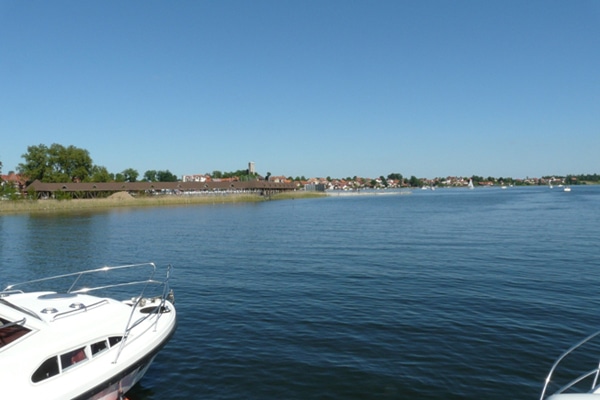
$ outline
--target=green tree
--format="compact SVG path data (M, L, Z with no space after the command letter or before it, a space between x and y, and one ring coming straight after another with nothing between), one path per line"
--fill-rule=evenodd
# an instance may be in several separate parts
M114 178L112 174L108 172L107 168L102 166L95 166L92 168L92 172L90 180L92 182L110 182L114 180Z
M173 174L168 170L163 171L161 170L162 171L157 171L157 180L160 182L174 182L178 181L178 180L177 176Z
M484 181L484 178L480 176L473 175L471 178L473 182L473 183L476 187L479 183Z
M139 175L138 171L132 168L128 168L121 172L124 178L124 181L131 182L136 182L137 179Z
M18 172L27 178L28 183L38 179L43 182L58 182L87 181L90 179L93 163L88 151L71 145L67 147L55 143L48 147L43 144L36 146L29 146L26 153L22 156L26 162L18 164Z
M0 179L0 198L5 199L15 200L19 199L19 194L17 190L14 185L13 185L9 182L2 182Z
M411 176L409 180L409 185L412 187L418 187L422 186L421 180L420 180L414 176Z
M24 163L20 163L17 167L18 173L27 178L27 183L33 182L35 179L45 182L50 178L52 171L49 161L48 146L41 144L38 146L29 146L26 153L22 155L25 161Z
M144 180L150 182L174 182L178 181L178 178L168 170L161 171L151 170L147 170L144 175Z
M87 150L81 149L71 145L65 148L63 145L53 144L50 149L55 161L59 168L61 175L67 179L67 181L78 181L82 182L90 179L93 166L93 162Z
M380 179L384 187L388 187L389 185L385 177L384 176L380 176Z
M387 177L388 180L397 180L401 182L402 182L403 177L402 174L398 173L390 173Z
M144 180L150 182L154 182L158 181L157 175L157 171L155 170L147 170L144 174Z

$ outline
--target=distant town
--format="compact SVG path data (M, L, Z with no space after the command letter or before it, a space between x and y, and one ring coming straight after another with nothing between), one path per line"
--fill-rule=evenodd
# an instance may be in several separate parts
M399 173L391 173L374 177L349 176L345 177L314 177L273 175L269 172L264 174L258 173L254 162L248 162L246 168L235 171L225 172L216 170L211 173L182 175L181 179L167 170L147 170L141 177L137 170L129 168L117 173L110 173L106 167L94 165L88 151L72 146L67 147L57 144L50 145L29 146L23 157L25 161L18 166L18 172L10 171L6 174L2 174L2 162L0 162L0 196L14 198L17 193L23 195L36 188L31 185L36 182L38 188L41 183L53 184L113 183L125 183L129 186L134 183L169 182L180 182L179 187L202 188L214 190L226 190L224 188L240 187L267 190L276 186L283 190L346 191L369 189L424 188L447 187L466 187L472 185L476 187L542 185L562 185L599 184L600 178L598 174L556 176L550 175L539 177L516 178L508 177L454 176L427 178L412 176L406 177Z
M449 187L483 187L502 186L561 185L596 184L600 183L600 176L596 174L588 175L547 176L521 179L472 176L454 176L431 178L404 177L401 173L392 173L373 178L356 176L343 178L321 177L288 177L269 173L262 175L256 172L254 163L250 162L247 169L229 172L214 171L211 173L183 175L180 179L168 171L146 171L142 178L138 180L138 172L132 168L117 174L110 174L103 179L94 179L93 175L87 178L52 179L37 176L34 182L24 174L11 171L5 175L0 173L0 195L5 196L18 193L25 194L30 190L38 190L40 182L58 185L57 189L67 184L87 184L97 183L93 187L110 183L111 191L116 191L120 187L125 188L134 187L130 184L139 183L168 183L179 182L194 190L204 187L213 190L225 190L229 188L252 187L256 189L265 187L255 185L247 186L251 182L275 184L282 184L279 188L315 191L353 191L369 189L436 188ZM128 185L116 185L124 182Z
M273 176L268 174L266 178L257 175L257 179L265 179L272 182L283 183L297 183L299 187L319 185L324 187L328 190L382 189L389 188L446 187L467 187L470 181L476 186L498 186L511 185L515 186L567 184L568 185L600 183L600 175L589 175L547 176L521 179L507 178L483 177L474 175L469 177L457 176L430 178L418 178L414 176L407 178L398 173L392 173L385 176L381 176L374 178L356 177L337 178L327 177L314 177L310 178L300 177ZM186 182L233 181L247 178L245 174L223 177L219 173L216 178L213 174L200 174L196 175L184 175L181 180Z

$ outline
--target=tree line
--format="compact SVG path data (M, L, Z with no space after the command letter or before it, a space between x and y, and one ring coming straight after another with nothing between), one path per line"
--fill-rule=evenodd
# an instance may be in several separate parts
M104 166L95 165L88 151L71 145L67 147L55 143L48 147L44 144L29 146L26 153L22 155L24 162L19 164L17 168L19 174L27 179L28 184L36 180L48 183L75 182L136 182L139 177L139 172L133 168L129 168L117 173L112 173ZM174 182L179 179L168 170L147 170L143 176L143 180L153 182Z

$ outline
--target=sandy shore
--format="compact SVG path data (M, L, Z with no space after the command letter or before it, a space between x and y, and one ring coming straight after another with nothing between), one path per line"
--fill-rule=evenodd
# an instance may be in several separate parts
M305 198L323 197L324 194L312 192L296 191L298 192L286 192L266 197L255 194L237 194L229 193L225 194L215 193L194 196L182 195L166 195L135 198L123 193L117 193L108 198L98 199L54 200L34 200L0 201L0 215L24 213L41 213L64 212L125 207L152 207L173 206L206 205L251 202L259 202L273 200L298 199Z

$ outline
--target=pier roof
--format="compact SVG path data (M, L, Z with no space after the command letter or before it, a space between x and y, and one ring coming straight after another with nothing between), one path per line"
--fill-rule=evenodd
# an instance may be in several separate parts
M89 182L77 183L73 182L61 183L46 183L36 180L26 187L27 191L33 190L37 192L42 192L51 193L60 191L65 192L113 192L126 191L130 192L161 191L165 190L170 191L192 192L201 191L260 191L264 190L277 191L295 190L297 187L295 183L284 183L265 181L249 181L217 182L213 181L207 182L99 182Z

